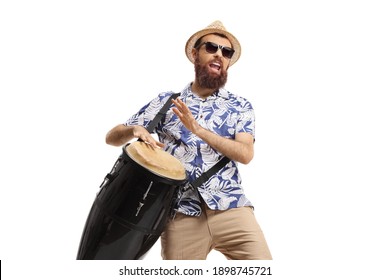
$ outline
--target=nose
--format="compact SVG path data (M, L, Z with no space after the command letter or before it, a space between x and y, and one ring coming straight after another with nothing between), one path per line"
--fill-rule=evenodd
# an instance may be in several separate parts
M223 57L222 53L222 49L220 48L218 48L217 52L214 53L215 58L216 57L218 57L222 58Z

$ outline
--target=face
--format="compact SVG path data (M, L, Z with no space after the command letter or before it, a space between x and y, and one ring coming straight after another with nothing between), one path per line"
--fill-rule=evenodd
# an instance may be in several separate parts
M221 37L213 34L205 35L201 40L200 48L192 50L192 54L194 58L195 62L195 66L196 80L200 87L211 89L217 89L222 87L226 84L227 78L227 70L230 63L230 59L223 56L221 51L223 50L219 49L214 53L210 53L206 51L206 46L201 43L207 42L211 42L222 46L231 47L230 41L226 38Z

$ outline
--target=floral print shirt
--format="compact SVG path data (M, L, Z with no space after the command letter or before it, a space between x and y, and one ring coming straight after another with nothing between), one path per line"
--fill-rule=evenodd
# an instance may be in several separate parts
M254 111L250 102L244 98L237 96L222 88L217 91L212 95L205 99L199 97L191 91L191 84L188 84L181 93L179 97L190 109L195 118L201 126L225 138L234 139L236 134L242 132L249 133L254 136L255 130L255 120ZM173 104L154 131L158 135L159 141L165 144L165 150L181 161L187 171L189 183L193 181L219 161L224 156L211 147L201 139L187 130L172 110ZM203 199L209 208L215 210L225 210L231 208L246 206L253 206L244 193L238 168L238 162L231 161L196 190L189 187L182 192L177 211L186 215L197 216L201 215L201 204L199 194ZM164 92L159 95L123 124L128 125L139 125L147 127L168 99L174 92Z

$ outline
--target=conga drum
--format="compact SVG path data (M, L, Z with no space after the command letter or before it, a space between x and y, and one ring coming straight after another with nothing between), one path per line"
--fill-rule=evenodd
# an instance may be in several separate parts
M184 186L187 180L186 172L180 161L161 149L154 149L144 142L137 141L126 145L122 147L122 153L115 163L110 173L106 176L94 201L85 224L78 251L77 260L133 260L142 259L149 250L159 238L168 220L173 213L173 208L177 201L180 188Z

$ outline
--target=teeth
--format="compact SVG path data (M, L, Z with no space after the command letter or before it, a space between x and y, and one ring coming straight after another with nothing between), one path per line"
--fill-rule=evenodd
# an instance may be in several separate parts
M212 63L210 64L218 68L218 71L221 67L221 65L219 63Z

